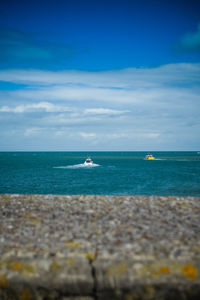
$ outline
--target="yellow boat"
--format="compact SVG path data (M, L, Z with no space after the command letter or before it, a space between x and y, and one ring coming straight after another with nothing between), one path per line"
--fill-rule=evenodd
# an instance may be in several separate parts
M151 154L147 154L145 157L146 160L152 160L156 158Z

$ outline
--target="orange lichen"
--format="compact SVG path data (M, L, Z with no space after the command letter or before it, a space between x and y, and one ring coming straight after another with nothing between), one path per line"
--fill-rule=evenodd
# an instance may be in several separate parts
M83 245L79 242L67 242L66 245L66 247L74 248L82 246Z
M135 228L132 226L127 226L126 229L131 230Z
M20 300L30 300L31 298L30 291L26 288L22 290L19 296Z
M74 265L75 261L76 260L72 257L69 257L66 262L68 267Z
M8 280L6 275L5 274L1 274L0 277L0 287L4 287L2 288L7 287L8 287Z
M86 252L86 258L90 261L88 262L93 262L95 259L95 255L92 253L88 252L87 254Z
M151 274L153 274L153 276L159 276L160 274L160 272L159 271L155 271Z
M38 221L37 220L34 220L30 221L30 224L33 225L37 225L38 223Z
M13 271L18 271L19 272L23 270L24 268L24 264L20 262L16 262L12 263L11 267Z
M57 271L61 269L61 266L55 261L53 261L50 266L50 270L53 271Z
M125 300L136 300L140 298L140 296L139 296L137 291L133 291L129 292L126 296L125 294Z
M25 265L24 268L25 271L29 273L34 273L34 269L32 265Z
M26 214L25 213L24 218L32 218L35 217L31 214Z
M170 271L168 267L166 266L161 266L160 269L160 273L166 274L170 273Z
M182 268L182 272L184 276L192 280L196 279L198 276L198 271L196 267L192 265L188 264L187 264Z
M107 269L107 272L106 272L108 276L115 275L113 276L118 276L123 275L126 271L127 267L126 263L122 263L117 265L111 266Z

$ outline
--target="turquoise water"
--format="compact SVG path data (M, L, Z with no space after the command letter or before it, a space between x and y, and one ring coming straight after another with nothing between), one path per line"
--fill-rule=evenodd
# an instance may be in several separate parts
M132 194L143 195L173 195L200 196L200 152L151 152L157 159L152 161L144 160L146 152L55 152L0 152L0 193L59 194L101 194L124 195ZM82 164L88 155L89 155L97 166L84 168Z

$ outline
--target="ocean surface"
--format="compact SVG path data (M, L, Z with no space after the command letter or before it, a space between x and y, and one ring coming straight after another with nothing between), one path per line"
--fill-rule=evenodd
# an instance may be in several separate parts
M136 195L169 195L200 196L200 152L150 152L155 156L156 160L143 160L147 152L42 152L0 152L0 193L41 194L85 194ZM89 155L95 164L93 167L84 167L83 163Z

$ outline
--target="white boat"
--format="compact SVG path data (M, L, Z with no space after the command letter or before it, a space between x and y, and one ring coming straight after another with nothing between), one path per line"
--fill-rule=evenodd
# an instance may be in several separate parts
M92 162L91 157L90 159L89 157L85 160L84 165L89 165L87 166L93 165L93 160Z

